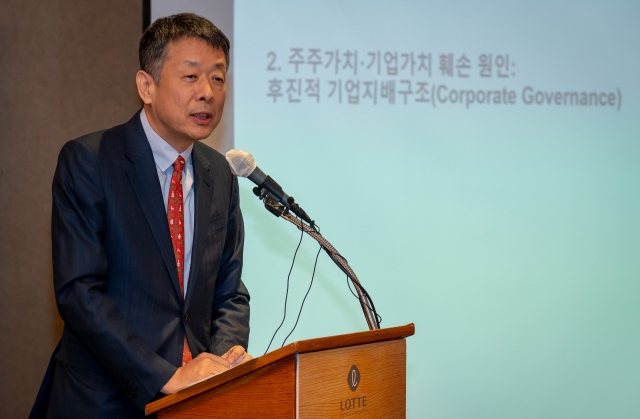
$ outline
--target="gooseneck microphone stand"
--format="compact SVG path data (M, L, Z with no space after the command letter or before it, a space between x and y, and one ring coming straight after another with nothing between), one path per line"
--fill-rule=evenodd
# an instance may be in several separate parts
M289 201L289 205L285 206L270 197L268 193L263 189L256 187L252 190L259 199L263 201L266 209L276 216L285 219L316 240L334 262L347 276L352 282L354 286L367 323L370 330L380 329L379 318L376 312L375 307L369 295L363 287L345 258L338 253L331 243L322 236L316 227L314 221L307 223L301 219L292 214L299 208L291 197Z

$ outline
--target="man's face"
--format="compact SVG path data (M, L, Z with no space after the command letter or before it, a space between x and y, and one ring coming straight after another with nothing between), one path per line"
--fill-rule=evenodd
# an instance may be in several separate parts
M167 58L162 68L159 83L150 86L148 99L150 103L145 100L148 117L153 128L164 139L175 148L186 148L191 143L208 137L221 120L226 92L226 61L223 51L219 48L215 48L202 39L190 37L169 43L167 47Z

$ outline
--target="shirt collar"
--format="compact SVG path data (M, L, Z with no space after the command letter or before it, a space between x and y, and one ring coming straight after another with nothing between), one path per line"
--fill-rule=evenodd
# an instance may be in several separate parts
M143 109L140 114L141 123L146 136L151 147L155 163L160 170L164 173L173 164L180 154L188 163L192 152L193 144L192 144L183 152L179 153L161 137L155 131L151 126L149 122L144 109Z

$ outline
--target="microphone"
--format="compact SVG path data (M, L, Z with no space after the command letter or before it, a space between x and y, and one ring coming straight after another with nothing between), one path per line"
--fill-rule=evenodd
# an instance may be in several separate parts
M294 198L287 195L279 184L257 167L255 160L251 153L242 150L232 149L227 152L225 157L233 174L239 177L243 177L247 178L258 186L258 188L265 190L270 197L289 209L295 214L302 219L313 226L314 223L302 208L295 202Z

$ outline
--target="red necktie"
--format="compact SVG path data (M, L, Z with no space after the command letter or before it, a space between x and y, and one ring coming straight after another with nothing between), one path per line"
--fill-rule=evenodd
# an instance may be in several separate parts
M179 156L173 164L174 169L172 174L168 200L167 214L170 231L178 273L180 286L184 299L184 207L182 177L185 161L183 157ZM183 366L193 358L185 335L184 340L182 363Z

